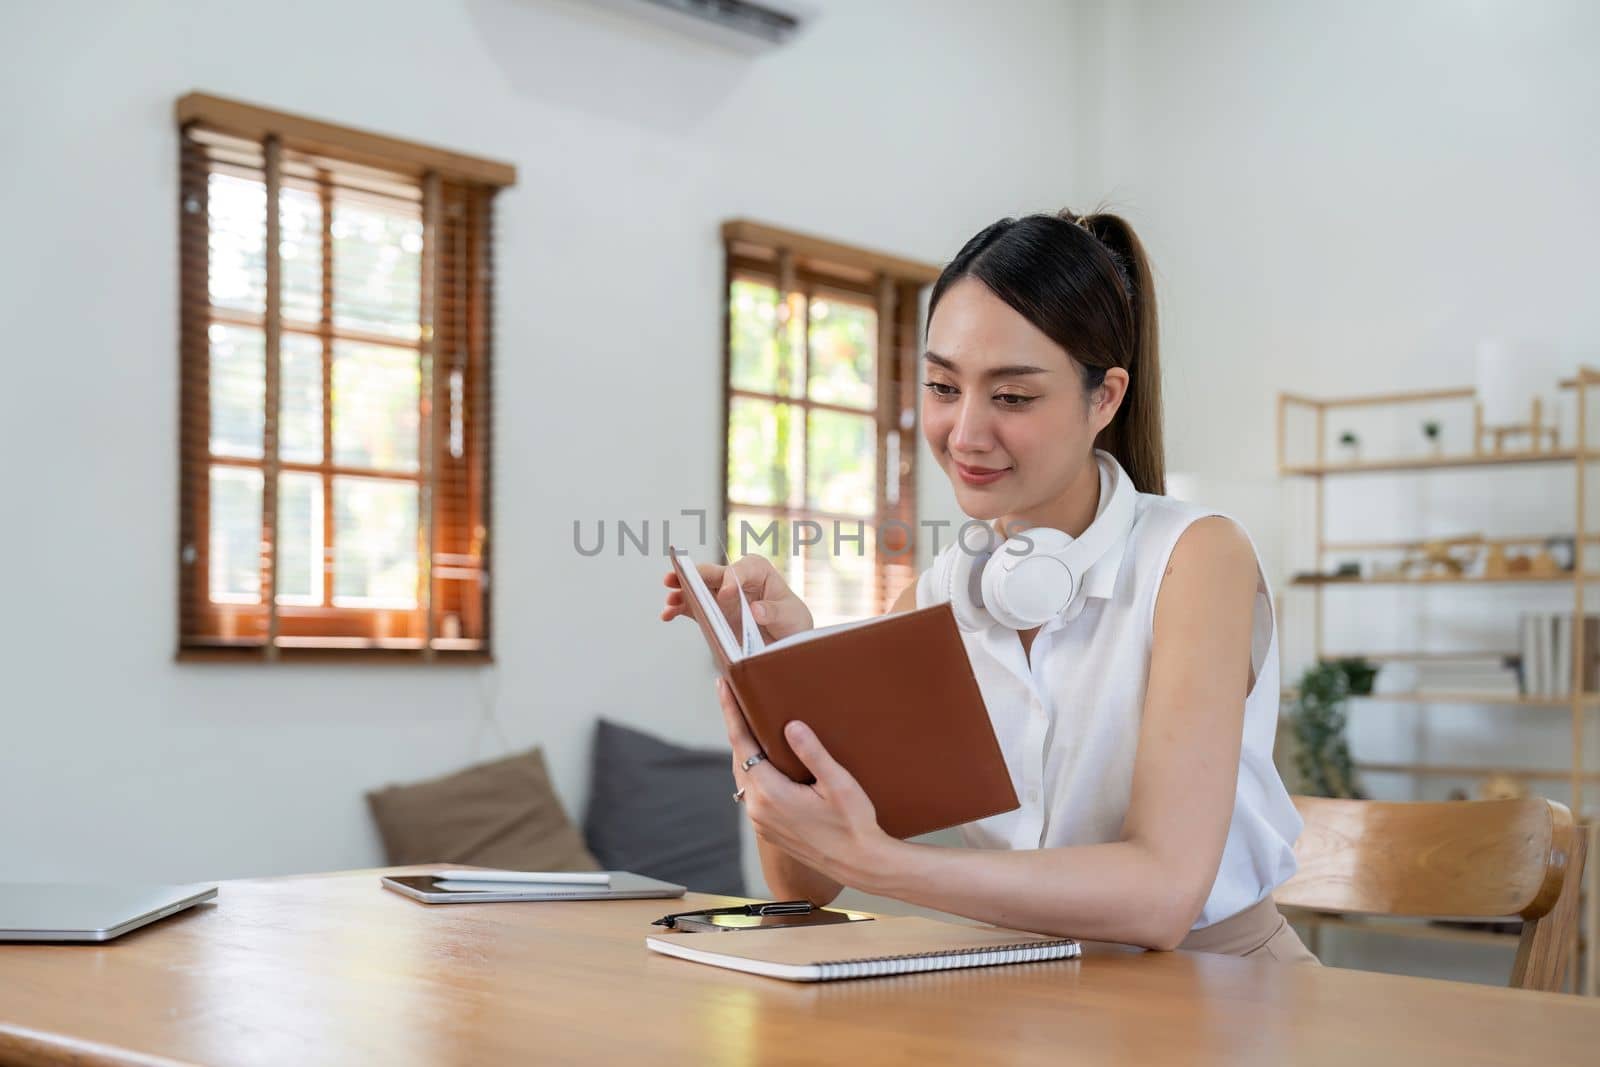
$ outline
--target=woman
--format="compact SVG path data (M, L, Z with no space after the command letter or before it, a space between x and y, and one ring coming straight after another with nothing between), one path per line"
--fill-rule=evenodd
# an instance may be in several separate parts
M961 827L966 849L896 841L878 827L870 800L802 722L789 723L785 737L817 778L813 786L798 785L764 762L743 766L758 751L730 691L717 682L746 812L754 824L765 876L776 897L831 902L844 886L1007 927L1107 941L1315 962L1272 904L1271 891L1295 872L1291 847L1302 826L1270 758L1280 696L1275 621L1260 561L1246 533L1230 519L1165 497L1155 302L1145 253L1128 223L1115 216L1064 213L998 221L971 239L940 276L931 293L921 422L927 443L950 479L962 512L993 527L989 544L955 543L895 602L894 611L950 601L1021 802L1020 809ZM811 614L766 560L748 556L729 567L703 566L702 573L730 609L740 583L771 638L811 627ZM1066 585L1050 590L1051 563L1004 571L1028 543L1034 554L1056 552L1075 541L1095 558ZM670 574L665 620L683 613L683 594Z

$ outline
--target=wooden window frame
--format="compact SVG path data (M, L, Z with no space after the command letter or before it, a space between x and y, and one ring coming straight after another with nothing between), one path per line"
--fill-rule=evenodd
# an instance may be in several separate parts
M882 615L916 574L917 528L916 482L918 383L922 291L941 274L936 266L743 219L724 222L725 277L723 287L723 402L719 531L727 532L730 513L735 509L789 522L801 520L871 522L880 535L891 522L901 524L908 540L901 547L886 547L883 537L874 537L874 612ZM732 286L739 279L774 286L782 302L795 292L803 293L808 315L813 294L836 294L849 302L873 308L877 314L875 410L810 400L807 381L795 397L783 397L733 388L732 380ZM874 418L876 427L874 509L872 516L838 515L802 506L752 505L730 500L728 439L734 399L751 398L789 405L805 412L829 410ZM809 322L801 331L807 346L804 360L809 377ZM891 450L898 456L897 471L887 469ZM803 452L801 477L805 480L808 457Z
M180 134L180 476L178 660L366 659L480 663L493 660L489 591L491 438L492 207L495 193L516 181L514 166L198 93L179 98L174 111ZM418 486L418 601L415 607L336 605L328 559L311 561L323 573L321 604L281 603L277 594L277 485L285 470L315 474L323 483L322 544L325 557L334 547L332 493L334 477L398 479ZM266 255L265 303L261 313L213 307L209 291L207 187L211 173L226 173L232 150L244 161L244 176L256 181L255 152L269 205L277 205L285 182L316 193L321 207L321 313L317 321L283 319L281 255ZM364 332L333 323L332 216L335 174L343 196L369 195L416 201L422 225L418 335L415 339ZM333 345L339 339L417 352L420 366L417 469L414 473L336 464L331 438ZM236 604L212 600L209 569L209 470L221 465L262 471L262 579L257 602ZM210 450L209 330L213 324L261 330L264 341L265 382L261 458L214 456ZM320 463L291 462L278 455L280 344L285 333L320 339L322 444ZM449 606L465 636L439 633L435 606ZM279 249L279 211L266 212L266 249ZM436 502L433 490L448 483L450 501ZM441 583L461 582L453 594Z

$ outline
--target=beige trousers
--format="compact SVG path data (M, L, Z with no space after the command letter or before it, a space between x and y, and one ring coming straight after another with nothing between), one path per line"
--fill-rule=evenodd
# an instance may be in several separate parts
M1192 931L1179 946L1180 950L1213 953L1272 960L1285 963L1306 963L1320 965L1320 961L1305 946L1270 897L1228 918L1204 928Z

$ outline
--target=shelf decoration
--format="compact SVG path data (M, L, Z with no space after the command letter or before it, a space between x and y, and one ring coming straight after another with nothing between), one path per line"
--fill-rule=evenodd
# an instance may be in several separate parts
M1481 537L1461 539L1440 539L1424 542L1414 555L1409 553L1401 565L1401 572L1404 576L1460 578L1465 575L1469 564L1473 562L1470 546L1481 544Z
M1477 352L1477 395L1474 418L1474 451L1483 454L1485 437L1492 439L1492 453L1504 453L1506 437L1528 436L1530 442L1529 449L1535 453L1543 451L1547 437L1550 450L1560 447L1557 427L1544 425L1543 398L1539 395L1540 377L1536 370L1531 372L1526 354L1513 351L1510 345L1496 339L1486 339L1480 342ZM1529 412L1528 422L1520 422L1523 412Z
M1559 536L1546 539L1545 548L1549 550L1559 570L1563 572L1569 572L1575 570L1576 552L1576 539L1568 536Z
M1442 425L1438 420L1427 420L1422 423L1422 432L1429 445L1429 452L1434 457L1442 456L1442 439L1441 435Z

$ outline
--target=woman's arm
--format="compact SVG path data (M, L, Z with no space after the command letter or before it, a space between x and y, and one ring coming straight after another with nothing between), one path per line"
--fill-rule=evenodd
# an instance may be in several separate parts
M755 839L764 877L775 899L807 899L817 906L824 906L835 900L844 887L841 883L808 867L780 848L758 835ZM915 606L916 585L914 581L901 592L890 610L890 614L912 610ZM742 770L736 766L736 777Z
M1249 682L1251 619L1258 579L1254 554L1244 533L1227 519L1209 518L1194 523L1175 546L1156 606L1152 654L1129 809L1120 841L1099 845L1011 851L941 848L896 841L878 829L871 803L803 725L791 722L785 736L818 779L815 786L799 786L762 764L744 778L752 786L746 802L759 834L807 867L846 885L939 910L1021 929L1168 948L1182 942L1210 891L1231 820L1243 730L1243 707Z
M756 840L763 875L774 900L808 900L817 907L825 907L836 899L844 887L841 883L807 866L779 847L769 842L758 834Z

